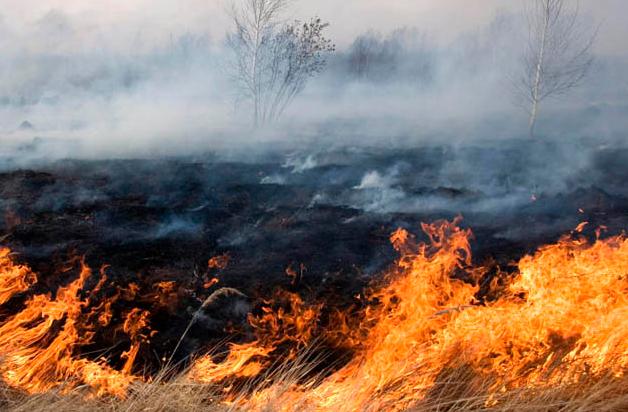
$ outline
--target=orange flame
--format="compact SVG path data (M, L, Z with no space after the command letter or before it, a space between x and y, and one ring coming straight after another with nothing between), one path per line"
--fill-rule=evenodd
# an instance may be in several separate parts
M148 341L149 337L152 333L149 329L148 331L150 313L136 308L127 314L123 327L123 331L130 337L132 343L130 349L122 354L122 358L126 359L126 361L122 371L125 375L130 375L134 364L142 343Z
M590 244L583 238L566 237L556 244L540 248L536 254L521 259L516 276L494 301L481 304L475 298L479 288L454 277L456 272L485 273L485 268L471 267L470 231L459 229L455 221L422 226L429 238L429 243L416 243L410 234L400 229L390 240L401 255L395 267L386 275L387 285L372 291L370 298L380 304L366 308L362 324L369 330L353 361L314 387L293 388L274 401L274 405L307 405L315 410L362 410L366 409L401 410L421 402L440 384L439 378L445 371L457 369L471 371L466 385L485 388L489 405L492 394L502 390L525 387L538 388L577 382L610 373L622 378L628 366L628 239L620 236ZM261 408L277 393L270 389L256 393L248 400Z
M208 268L211 269L217 269L221 270L226 268L229 264L231 257L227 254L222 254L224 255L215 256L209 259L208 262Z
M96 389L97 394L110 393L123 396L130 380L123 375L116 372L104 364L82 359L78 359L73 356L76 348L91 342L93 332L81 330L82 311L88 306L89 302L80 298L80 292L91 275L89 268L83 264L79 278L65 287L59 288L54 299L49 295L37 295L25 301L25 308L0 326L0 352L4 355L0 361L0 372L4 381L10 385L32 393L40 393L64 385L66 389L70 389L84 382Z
M315 334L316 324L322 305L309 306L296 294L285 292L278 292L274 301L268 301L262 309L263 314L259 316L249 315L249 323L257 335L257 341L245 344L231 344L229 350L229 354L223 362L215 362L211 355L207 355L197 360L191 369L190 376L193 380L205 383L219 382L229 378L255 377L266 368L270 366L271 360L270 355L284 345L288 345L288 351L284 356L290 359L294 359L300 349L310 343ZM275 305L279 305L278 309L272 310Z
M280 391L269 385L244 399L250 409L263 409L271 399L277 404L315 410L402 410L426 401L443 382L441 377L451 370L466 371L464 385L484 391L487 406L496 405L499 392L520 388L549 388L610 375L623 380L628 369L628 240L624 235L599 240L591 243L581 234L584 224L555 244L546 246L520 260L514 273L499 273L491 280L488 267L473 266L470 245L471 231L459 227L460 220L421 225L429 241L420 242L406 230L397 230L390 239L399 256L394 266L360 296L361 308L332 313L324 318L332 326L323 328L323 304L310 303L294 293L279 292L247 318L254 337L250 343L230 344L227 353L202 356L191 367L188 378L203 384L223 385L227 394L238 379L258 378L281 359L296 361L302 353L322 339L331 348L351 349L353 357L344 365L313 382L298 383ZM124 397L136 377L131 373L142 345L148 343L155 332L150 329L150 312L136 308L125 312L122 331L130 337L130 348L122 355L126 362L118 372L104 361L81 358L80 348L93 342L96 327L112 322L112 303L118 298L130 301L141 293L138 284L117 291L116 296L97 305L91 299L105 281L104 272L91 294L84 292L92 271L83 263L79 277L53 294L25 297L22 310L0 322L0 375L7 384L34 394L57 388L69 390L85 383L96 394ZM8 249L0 249L0 307L26 294L37 279L28 267L13 263ZM176 284L162 281L153 300L176 301ZM490 299L479 300L480 284L492 284Z
M0 305L2 305L9 301L13 296L29 289L37 280L36 276L25 266L14 264L10 257L11 250L5 248L0 248Z

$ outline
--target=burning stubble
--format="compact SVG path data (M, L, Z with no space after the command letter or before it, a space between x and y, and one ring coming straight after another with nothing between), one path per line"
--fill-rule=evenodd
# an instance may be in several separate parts
M459 221L422 225L429 243L419 242L405 230L396 231L390 239L400 258L359 298L361 307L337 314L325 323L321 318L322 304L306 303L297 295L283 292L263 304L260 315L249 315L248 323L255 339L247 343L229 345L227 355L211 354L193 360L183 379L191 383L222 386L224 398L246 408L264 409L270 405L300 405L311 410L356 410L373 409L400 410L432 402L453 386L483 400L486 407L498 407L509 392L524 390L542 391L576 385L586 388L607 377L624 383L628 349L626 331L628 241L622 236L587 241L578 230L520 260L515 271L493 275L488 293L481 294L479 288L490 268L473 265L470 246L471 230L459 228ZM1 275L4 306L16 296L23 302L16 314L6 315L1 325L2 375L7 384L34 394L61 387L66 392L86 384L94 394L125 397L132 383L146 379L133 365L140 344L149 344L151 336L159 332L150 328L150 313L136 308L128 312L121 325L110 325L128 336L129 346L121 357L127 360L118 370L104 358L95 361L81 351L92 342L95 326L108 327L112 319L101 312L127 291L117 290L113 298L99 302L96 297L107 282L104 273L90 291L85 289L92 272L83 264L78 278L55 292L54 296L33 294L36 276L28 267L17 265L4 249ZM300 354L313 344L351 351L351 358L343 365L334 367L323 376L309 377L307 373L279 392L286 376L274 376L267 371L284 362L297 362ZM258 382L254 392L241 392L245 381ZM464 382L450 381L456 372L464 371Z

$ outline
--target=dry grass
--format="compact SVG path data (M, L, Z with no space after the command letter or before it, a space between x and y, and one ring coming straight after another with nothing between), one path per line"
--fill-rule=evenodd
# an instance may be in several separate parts
M424 401L409 410L420 412L463 411L523 411L570 412L599 411L603 412L628 411L628 379L606 378L583 383L563 386L543 388L525 388L502 391L489 395L488 391L483 388L469 388L466 383L453 380L442 385L441 389L427 397Z
M235 400L235 406L222 403L219 389L189 382L184 376L167 382L157 379L151 383L136 383L126 399L96 399L86 396L85 388L78 388L70 393L52 392L40 395L27 395L5 387L0 387L0 410L11 412L42 412L46 411L65 412L101 411L106 412L166 412L193 411L218 412L260 410L269 412L278 410L301 411L314 411L319 410L307 403L307 396L291 401L290 405L282 404L283 395L294 387L293 383L301 378L302 373L295 369L289 370L281 368L282 378L267 391L268 400L262 404L258 403L254 406L247 401L248 397L244 392ZM531 388L503 391L489 396L487 387L474 387L468 383L473 380L463 368L446 372L420 403L404 409L415 412L476 411L517 411L580 412L589 411L612 412L628 411L628 377L598 379L576 385L537 389ZM395 409L395 405L383 405L374 400L372 411Z
M2 410L14 412L42 412L46 411L67 412L74 411L78 412L97 411L108 412L131 411L209 411L224 411L228 409L218 404L216 393L206 386L174 381L169 383L137 384L126 399L105 398L101 399L90 399L80 388L68 394L63 394L56 392L28 396L5 389L2 393Z

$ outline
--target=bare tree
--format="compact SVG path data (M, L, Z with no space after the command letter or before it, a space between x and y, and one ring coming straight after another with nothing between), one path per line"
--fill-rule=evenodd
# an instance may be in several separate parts
M564 95L582 83L588 73L593 61L591 50L596 37L596 32L587 28L581 18L577 1L572 7L567 4L569 0L534 0L526 11L529 34L529 41L523 57L523 72L521 77L516 83L518 94L522 99L529 111L529 125L530 135L534 136L540 105L546 98Z
M326 64L327 54L336 50L330 40L324 37L324 31L329 25L316 18L304 23L297 21L290 24L282 23L281 17L291 0L242 0L240 6L233 5L232 14L235 30L228 35L227 43L233 52L234 60L233 74L243 97L251 101L253 108L253 121L256 126L278 119L297 94L302 91L308 79L322 71Z
M262 121L274 121L278 119L290 103L304 88L307 80L311 77L321 72L327 64L326 55L334 51L335 47L330 40L324 37L324 30L328 27L328 23L323 23L320 18L314 18L310 21L304 23L297 21L287 25L275 35L272 44L270 64L265 85L265 94L263 104Z

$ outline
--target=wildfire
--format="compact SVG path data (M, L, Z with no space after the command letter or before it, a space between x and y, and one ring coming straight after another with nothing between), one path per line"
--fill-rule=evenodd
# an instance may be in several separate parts
M421 226L429 241L420 242L406 230L397 230L390 238L400 258L360 296L360 304L346 312L323 316L324 304L307 302L295 293L281 292L259 305L248 318L250 342L229 344L225 353L215 353L195 359L187 378L201 384L222 385L228 393L234 382L261 377L281 360L295 362L315 345L350 350L351 359L320 377L288 383L262 379L263 385L246 397L234 393L226 399L244 401L255 410L280 405L280 409L345 410L403 410L430 400L446 385L469 388L484 394L487 407L499 403L499 393L520 388L550 388L608 376L624 380L628 364L628 240L622 235L589 243L582 233L586 223L557 242L519 260L515 272L505 273L472 264L470 230L459 228L459 220ZM127 360L118 372L103 360L89 360L81 356L80 349L92 342L95 327L111 323L111 300L96 305L90 300L105 278L88 294L84 288L92 273L84 264L78 278L53 295L35 295L25 299L22 310L0 322L0 372L5 383L32 393L62 386L69 388L86 383L98 394L124 395L134 379L133 367L141 345L148 345L155 332L150 329L150 311L134 309L126 313L122 330L130 339L130 347L122 357ZM14 263L7 249L0 250L0 306L28 291L37 278L28 268ZM176 297L174 283L162 283L158 288ZM458 371L465 379L448 383L452 371ZM480 285L491 284L490 293L480 292ZM284 388L279 394L274 384Z
M416 243L408 232L401 230L392 235L391 241L401 255L394 268L385 276L387 284L370 292L369 301L378 302L364 310L361 328L369 328L352 361L317 385L297 386L278 397L274 388L258 391L248 400L262 409L269 403L287 409L292 405L319 410L402 410L424 401L440 386L446 373L457 370L465 371L464 382L454 384L484 391L489 407L496 393L516 388L545 388L613 374L617 378L623 377L628 366L628 240L621 236L589 244L584 238L564 237L557 244L543 247L535 254L522 259L514 276L501 278L511 284L500 288L497 300L481 303L477 299L478 287L454 275L463 271L471 278L486 276L486 268L471 267L470 231L459 229L456 222L423 226L430 243ZM230 358L230 365L237 364L236 358ZM498 288L497 277L492 285Z
M622 375L628 366L628 241L621 236L590 245L583 239L564 238L557 244L541 248L535 255L523 258L519 263L519 272L510 285L497 300L480 305L476 300L477 287L451 277L456 270L467 268L470 263L469 232L458 229L453 223L423 227L430 238L430 244L413 245L406 234L394 236L395 244L402 255L395 269L389 275L391 284L375 294L382 304L375 313L376 323L370 332L362 352L354 360L311 393L314 403L328 408L351 404L355 410L378 404L385 409L401 409L424 399L437 384L443 371L457 368L471 370L466 385L481 387L487 382L492 382L489 392L516 387L540 387L569 382L611 372L618 376Z

